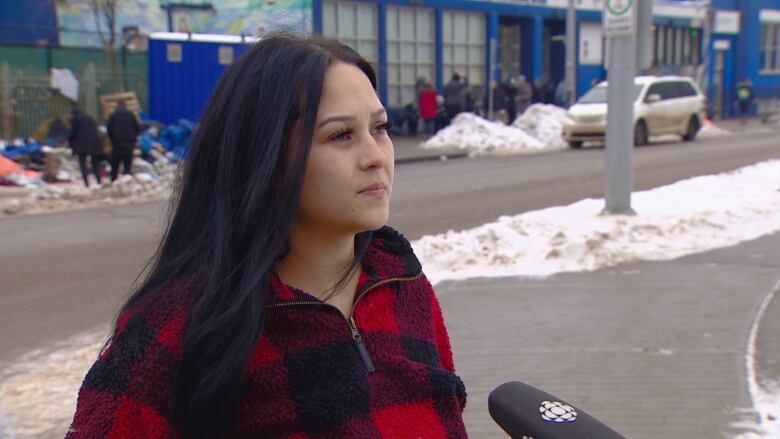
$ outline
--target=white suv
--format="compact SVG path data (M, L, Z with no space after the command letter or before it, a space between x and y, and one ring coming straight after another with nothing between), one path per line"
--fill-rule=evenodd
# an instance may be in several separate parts
M690 78L673 76L654 77L650 76L636 77L631 94L634 102L634 144L639 145L647 144L650 135L677 134L687 141L694 140L705 119L706 98L696 84ZM607 82L601 82L580 98L568 111L563 127L564 138L572 148L580 148L585 141L604 141L606 131L607 99Z

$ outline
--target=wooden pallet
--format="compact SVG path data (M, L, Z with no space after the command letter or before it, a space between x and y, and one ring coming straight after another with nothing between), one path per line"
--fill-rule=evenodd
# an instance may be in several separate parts
M121 93L117 93L101 95L99 98L103 112L104 121L108 119L110 115L116 108L120 100L124 100L127 109L134 113L140 120L140 113L141 109L140 104L136 95L134 92L123 92Z

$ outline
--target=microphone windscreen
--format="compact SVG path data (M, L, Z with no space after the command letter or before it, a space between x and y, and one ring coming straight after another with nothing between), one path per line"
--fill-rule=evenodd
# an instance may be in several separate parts
M603 423L579 409L552 395L529 385L519 382L510 382L501 385L492 391L488 401L490 414L497 424L513 438L521 439L625 439L621 435Z

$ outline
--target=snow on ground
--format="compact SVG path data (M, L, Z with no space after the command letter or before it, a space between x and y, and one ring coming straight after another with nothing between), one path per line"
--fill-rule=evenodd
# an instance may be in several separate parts
M447 279L461 279L478 276L545 276L560 272L594 270L636 260L655 260L672 259L689 254L732 245L780 230L780 161L769 161L726 174L698 177L648 191L633 193L632 204L638 216L601 216L604 200L586 199L568 206L555 207L514 216L503 216L496 221L473 229L423 237L413 244L429 278L435 282Z
M708 138L723 137L728 136L732 134L730 131L723 128L717 126L708 121L706 122L697 135L697 138Z
M75 412L77 392L89 366L95 361L102 346L107 329L103 328L99 331L77 335L59 343L50 351L37 350L26 354L15 364L0 372L0 434L0 438L7 439L35 438L39 439L60 438L64 436Z
M98 187L92 178L90 188L86 188L81 181L66 183L48 184L30 191L26 197L19 197L4 199L0 199L0 217L7 216L66 210L91 207L102 205L126 204L169 199L172 192L172 187L175 177L175 165L167 165L163 172L158 174L151 172L135 172L133 176L123 175L114 182L104 182Z
M547 136L549 128L555 121L532 120L532 117L538 117L543 114L553 114L549 112L534 110L533 115L526 118L527 127L534 126L528 132L516 126L507 126L502 123L489 121L472 113L461 113L454 118L450 125L440 130L437 134L420 146L425 149L457 149L467 151L471 156L486 155L502 155L526 153L535 153L564 148L558 143L547 143L547 139L535 137L536 133L540 132Z
M503 217L494 222L469 230L426 236L412 243L429 277L434 282L478 276L545 276L564 271L588 271L636 260L663 260L731 245L780 230L780 159L761 163L724 174L698 177L648 191L635 193L632 200L637 216L600 216L603 200L586 199L570 205ZM50 353L36 352L27 355L0 375L0 437L62 437L74 412L76 394L81 380L98 353L105 328L66 342ZM763 390L755 392L754 408L761 416L762 424L745 426L761 434L742 438L773 437L780 409L780 394Z
M515 119L512 126L520 129L538 139L550 149L564 149L568 148L568 143L562 138L563 121L566 117L566 110L558 106L545 104L534 104L527 109L522 115Z

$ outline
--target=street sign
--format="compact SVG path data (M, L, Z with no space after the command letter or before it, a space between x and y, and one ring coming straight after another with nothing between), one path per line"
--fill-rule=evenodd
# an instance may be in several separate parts
M637 22L635 0L605 0L603 12L603 25L605 37L630 35L636 32Z

